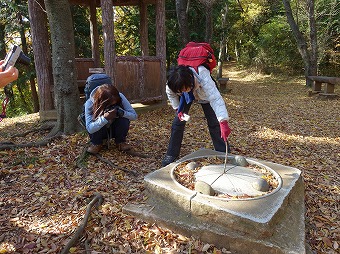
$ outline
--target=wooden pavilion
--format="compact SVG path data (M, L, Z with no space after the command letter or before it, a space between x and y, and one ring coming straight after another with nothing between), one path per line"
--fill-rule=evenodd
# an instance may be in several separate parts
M92 44L92 58L76 58L77 76L77 80L80 91L83 91L86 79L91 73L103 71L111 77L114 83L120 91L124 93L131 102L150 102L164 99L164 89L166 81L166 45L165 22L165 0L69 0L70 4L87 6L90 10L91 46ZM140 37L142 56L116 56L114 38L114 15L113 6L139 6L140 14ZM156 9L156 56L149 56L148 37L148 30L147 7L150 4L154 4ZM102 17L104 49L104 66L100 65L99 39L100 37L97 27L97 17L96 19L97 8L101 8L102 12Z

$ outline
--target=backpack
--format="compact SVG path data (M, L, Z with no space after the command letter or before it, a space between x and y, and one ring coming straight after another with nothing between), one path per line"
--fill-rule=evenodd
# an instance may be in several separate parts
M86 102L90 97L91 92L97 87L104 84L108 84L112 85L112 81L110 77L107 74L101 73L97 74L93 74L88 77L86 81L84 89L85 101ZM83 106L83 112L78 116L78 120L81 125L85 128L86 128L85 115L85 106Z
M216 66L216 57L214 56L214 52L209 43L202 42L202 43L193 42L189 42L180 52L177 60L178 64L178 65L182 65L189 66L193 67L196 71L198 74L198 66L202 65L206 67L211 72Z
M97 74L93 74L88 77L85 84L84 91L85 97L85 101L87 101L90 97L91 92L97 87L104 84L108 84L112 85L112 81L110 77L107 74L101 73Z

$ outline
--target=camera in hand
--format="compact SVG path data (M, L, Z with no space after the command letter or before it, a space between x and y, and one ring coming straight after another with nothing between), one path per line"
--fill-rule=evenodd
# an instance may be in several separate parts
M124 110L120 107L117 105L114 105L110 106L104 110L104 113L114 110L116 110L117 117L122 117L124 114Z
M4 71L10 67L10 66L14 66L16 62L21 63L25 65L29 65L30 61L30 58L25 55L22 51L20 47L16 45L15 44L12 48L12 49L6 56L5 61L4 59L3 70L1 71Z

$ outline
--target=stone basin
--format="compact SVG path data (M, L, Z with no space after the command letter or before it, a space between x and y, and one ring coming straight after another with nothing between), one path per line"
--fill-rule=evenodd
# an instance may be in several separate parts
M195 180L205 183L213 189L215 193L223 195L223 199L239 199L246 200L250 199L263 198L276 192L279 191L282 185L282 180L279 174L270 168L258 162L248 159L246 160L248 164L257 166L257 168L247 167L239 165L233 160L225 165L223 164L215 164L202 166L196 174L195 172ZM269 186L266 180L264 180L265 174L258 170L260 167L265 171L271 174L274 179L278 182L278 186L273 191L267 192L256 188L256 186L260 185L262 180ZM176 182L176 175L175 170L178 166L178 164L172 168L171 175ZM199 192L195 189L198 193L204 194L206 193ZM185 164L185 160L180 163ZM233 156L228 156L232 159L233 159ZM245 161L244 157L241 158ZM200 157L196 158L200 160Z
M138 204L129 203L123 208L124 212L137 216L146 221L166 227L178 233L199 238L220 248L225 248L231 252L243 254L252 253L271 253L275 254L286 253L305 253L304 195L303 181L300 170L271 162L258 160L253 158L245 158L250 164L254 163L269 168L279 180L279 187L267 195L246 199L229 199L212 196L204 195L194 190L189 189L178 183L173 175L173 171L177 165L191 159L213 156L225 156L223 153L207 149L202 149L186 156L167 166L146 175L144 181L147 197L147 202ZM231 163L227 163L229 176L244 172L244 168ZM242 186L231 191L244 191L251 188ZM233 162L235 155L228 155L228 161ZM226 185L222 183L222 191L226 191ZM238 183L236 179L232 186ZM218 171L219 165L214 170ZM253 177L251 171L249 177Z

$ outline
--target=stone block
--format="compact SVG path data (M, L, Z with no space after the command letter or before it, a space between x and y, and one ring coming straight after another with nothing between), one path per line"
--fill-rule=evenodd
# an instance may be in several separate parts
M282 183L278 189L271 193L262 197L235 200L204 195L186 188L178 183L171 174L178 163L191 159L212 156L224 156L224 153L203 149L183 157L178 161L149 174L144 178L148 199L147 204L127 204L122 211L132 214L150 222L156 222L159 226L164 226L178 233L199 238L203 241L213 244L220 248L225 248L233 253L248 254L260 253L287 254L305 254L304 194L303 181L300 170L271 162L247 158L250 163L260 163L273 170L282 178ZM228 161L234 159L234 155L228 155Z

